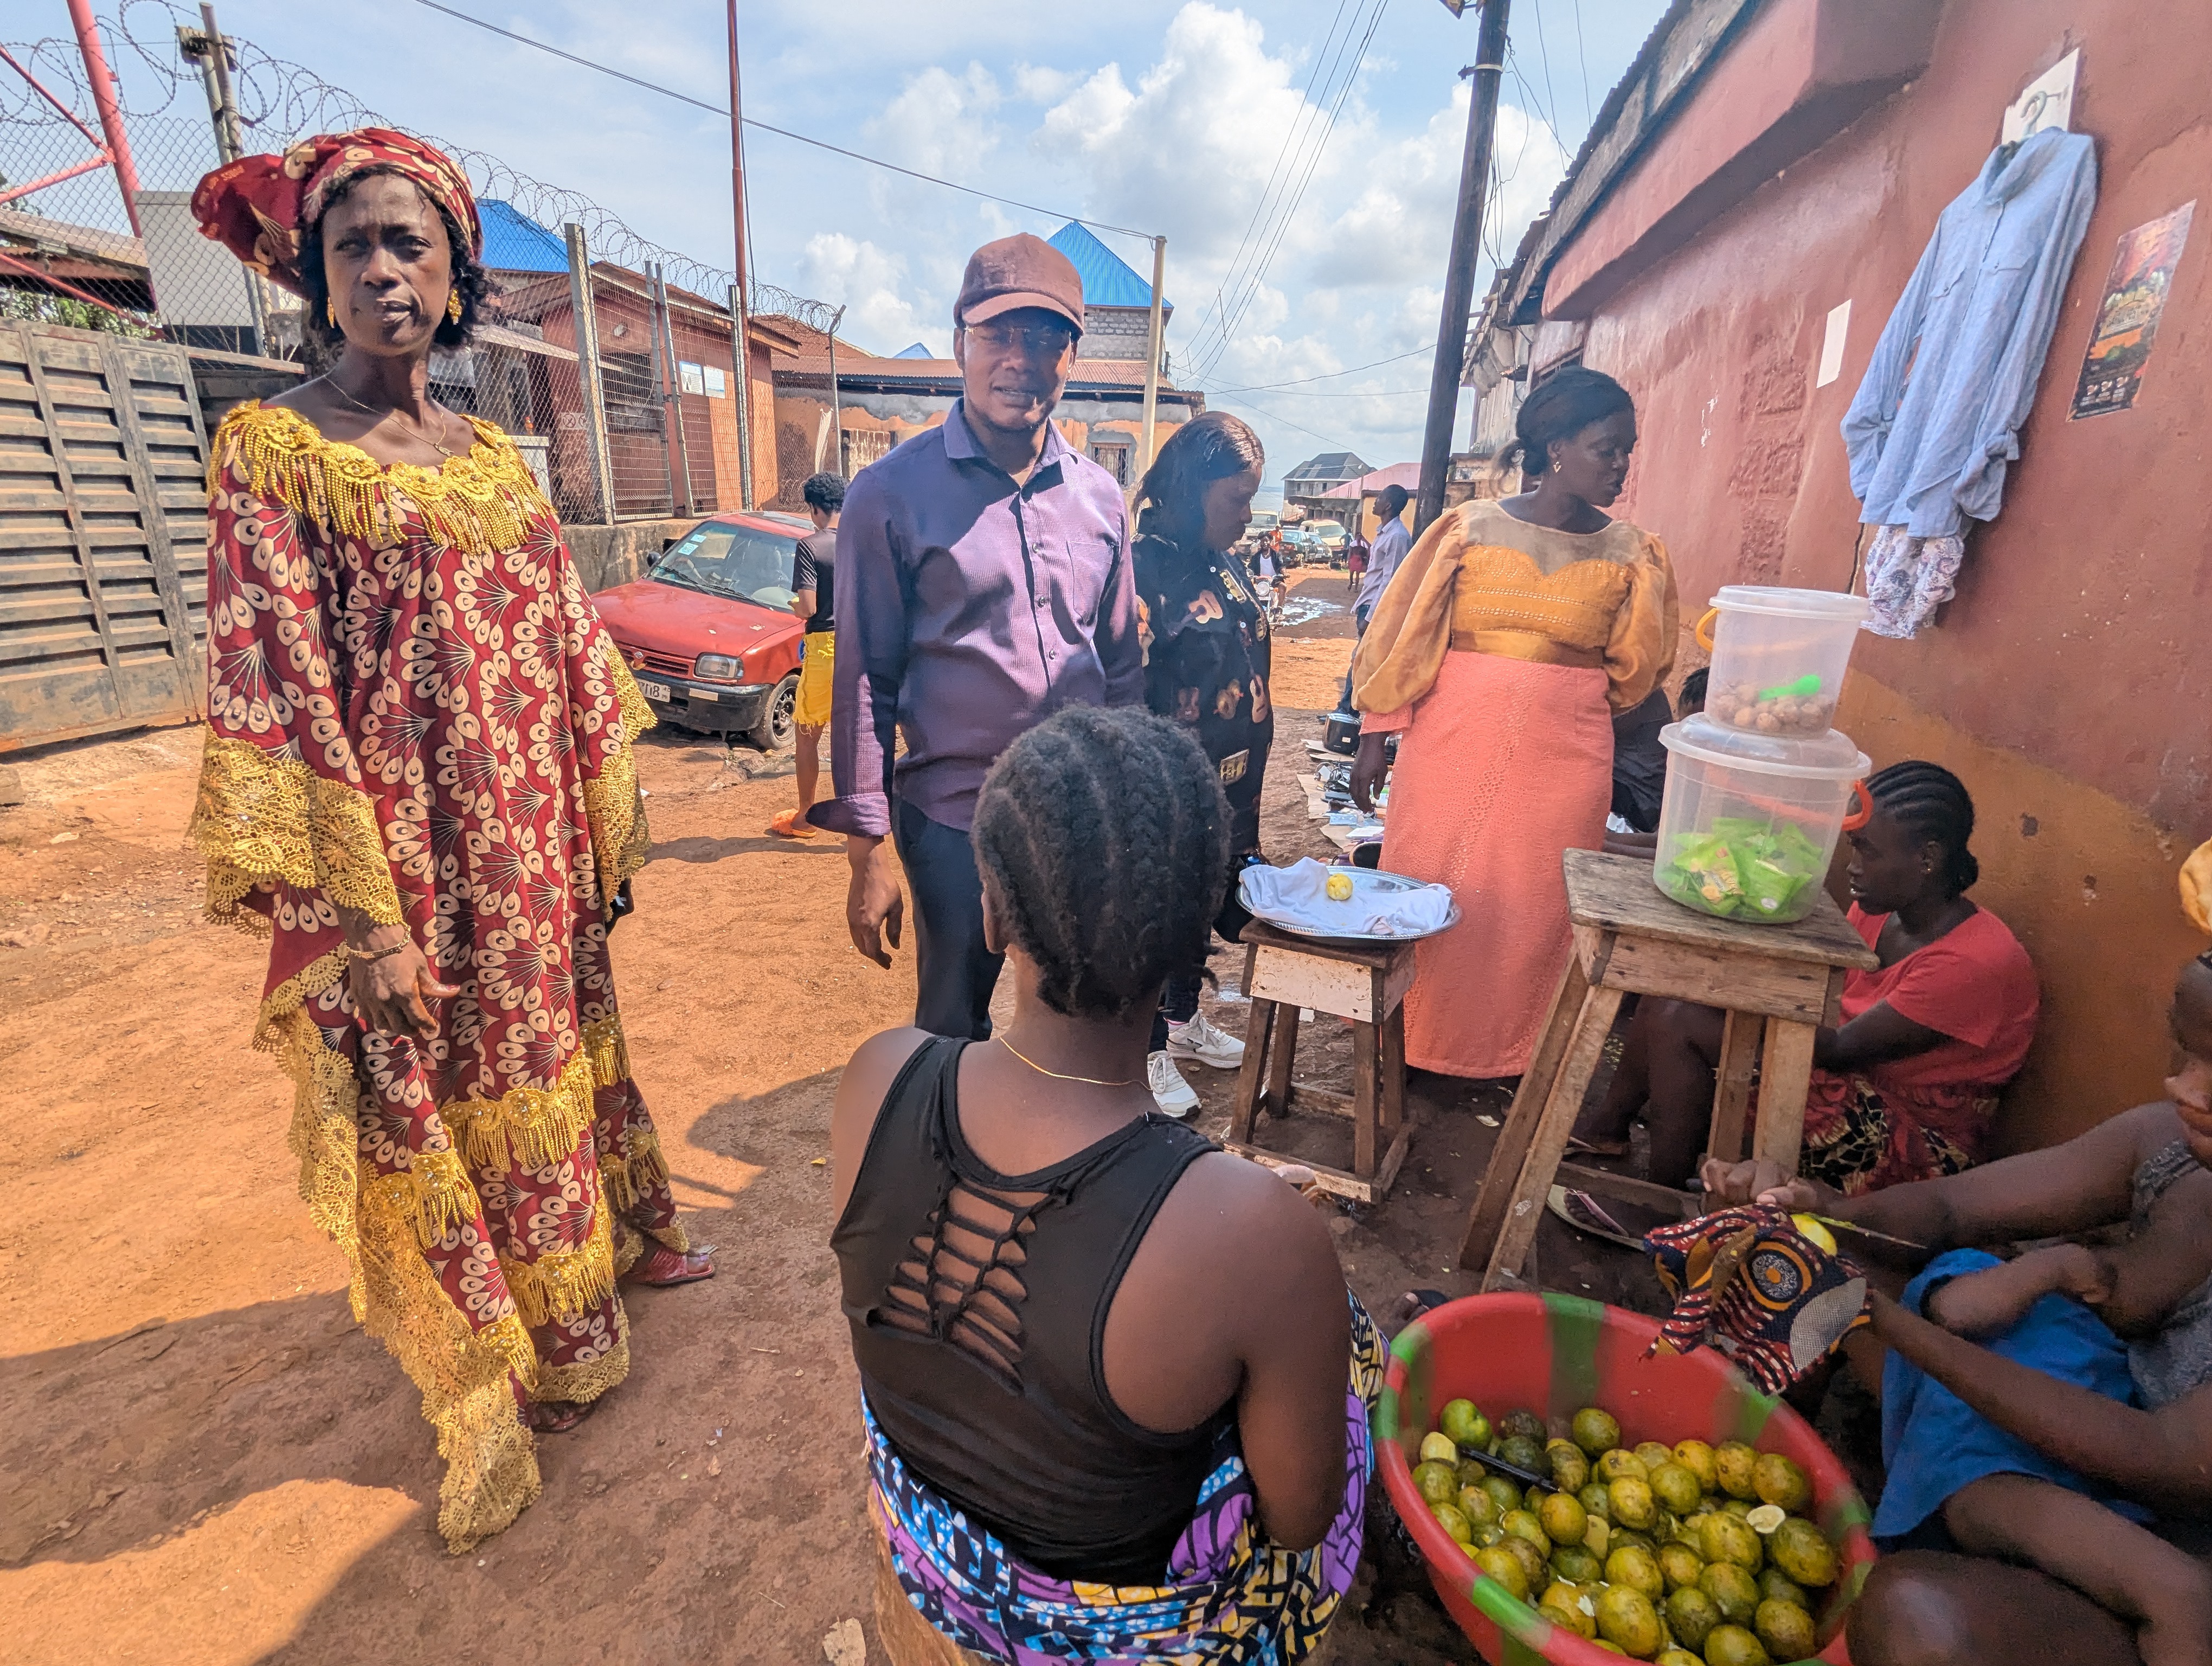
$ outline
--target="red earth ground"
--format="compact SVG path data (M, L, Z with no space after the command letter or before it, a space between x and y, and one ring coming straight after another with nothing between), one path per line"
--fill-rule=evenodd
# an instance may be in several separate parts
M271 1060L246 1045L263 970L256 942L200 921L198 868L185 842L199 742L184 729L61 750L19 764L29 802L0 812L0 1073L16 1133L0 1146L0 1296L8 1321L0 1352L0 1661L239 1666L255 1662L813 1663L838 1621L856 1617L877 1662L854 1377L827 1243L827 1121L839 1067L860 1038L911 1014L911 950L887 973L861 960L845 937L840 842L792 845L762 831L792 793L791 763L663 728L643 748L655 844L615 953L631 1049L695 1236L720 1245L720 1276L704 1286L630 1294L635 1370L580 1430L541 1443L545 1493L510 1530L455 1559L434 1530L439 1464L409 1383L348 1313L341 1256L309 1226L284 1141L292 1091ZM1334 1221L1350 1282L1379 1314L1409 1285L1468 1287L1449 1263L1504 1091L1417 1077L1413 1098L1426 1122L1392 1198ZM1325 853L1295 779L1349 655L1341 575L1308 571L1292 593L1294 619L1278 647L1279 733L1268 781L1267 837L1274 860ZM1370 1568L1325 1652L1337 1663L1473 1659L1374 1518ZM1348 1036L1324 1024L1301 1049L1302 1076L1349 1071ZM1217 1021L1241 1031L1240 957L1222 948ZM1231 1074L1194 1069L1209 1133L1224 1127ZM1281 1136L1310 1156L1346 1138L1334 1126ZM1554 1260L1582 1288L1607 1272Z

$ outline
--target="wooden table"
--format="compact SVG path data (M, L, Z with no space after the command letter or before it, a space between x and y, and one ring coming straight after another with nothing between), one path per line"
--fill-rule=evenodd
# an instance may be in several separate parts
M1563 855L1574 951L1485 1175L1458 1261L1464 1268L1482 1268L1485 1292L1523 1276L1537 1225L1623 995L1629 993L1693 1001L1726 1010L1708 1152L1740 1160L1753 1070L1765 1052L1751 1154L1796 1171L1817 1028L1834 1022L1846 972L1876 967L1878 958L1824 891L1808 918L1788 927L1747 924L1712 918L1674 903L1654 885L1650 861L1571 848ZM1665 1187L1570 1164L1563 1172L1577 1187L1662 1207L1680 1207L1686 1195Z
M1350 1171L1304 1162L1322 1190L1361 1203L1377 1202L1386 1195L1409 1148L1412 1129L1405 1114L1403 999L1413 979L1413 943L1372 944L1316 939L1286 933L1255 920L1240 934L1248 952L1243 988L1252 1006L1229 1135L1223 1144L1231 1152L1274 1167L1295 1161L1255 1144L1255 1122L1263 1110L1281 1117L1305 1101L1352 1119L1354 1158ZM1354 1027L1354 1090L1351 1095L1292 1080L1301 1008L1348 1018Z

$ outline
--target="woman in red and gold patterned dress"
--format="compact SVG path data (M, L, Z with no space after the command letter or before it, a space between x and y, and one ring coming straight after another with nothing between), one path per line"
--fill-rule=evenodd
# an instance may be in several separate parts
M216 433L210 469L210 727L193 832L207 860L210 913L272 936L255 1045L279 1055L298 1089L291 1136L310 1210L349 1256L354 1311L414 1378L447 1463L439 1526L457 1553L507 1525L539 1491L533 1433L566 1428L629 1371L628 1330L617 1279L665 1286L712 1274L678 1219L656 1133L631 1079L606 948L648 842L632 747L652 718L582 589L555 514L507 438L428 396L429 350L464 344L485 291L478 216L462 172L443 154L391 130L366 129L229 163L201 182L193 207L204 233L306 300L309 328L343 350L331 370L275 400L234 409Z

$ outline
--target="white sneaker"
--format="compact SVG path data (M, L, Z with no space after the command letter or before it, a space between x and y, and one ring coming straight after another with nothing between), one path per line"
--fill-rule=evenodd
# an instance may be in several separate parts
M1164 1051L1149 1053L1147 1067L1148 1086L1161 1113L1179 1120L1187 1118L1199 1109L1199 1097L1178 1071L1168 1053Z
M1233 1070L1240 1067L1245 1054L1245 1043L1213 1027L1201 1012L1182 1025L1170 1026L1168 1051L1173 1057L1194 1059L1217 1069Z

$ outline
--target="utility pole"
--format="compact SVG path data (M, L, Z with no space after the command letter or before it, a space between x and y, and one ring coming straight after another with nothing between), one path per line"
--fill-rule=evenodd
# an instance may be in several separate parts
M751 431L749 324L750 302L742 111L737 0L726 0L735 261L732 304L737 376L741 507L749 512L756 508Z
M605 417L605 397L586 237L582 226L571 222L563 227L569 269L574 335L588 453L594 491L604 522L612 524L617 518L609 437Z
M1130 483L1131 491L1139 484L1153 460L1161 361L1164 345L1164 312L1163 292L1165 235L1153 237L1153 264L1149 317L1148 348L1142 411L1141 447L1134 479Z
M112 160L129 224L134 235L143 235L137 199L140 188L118 93L105 58L90 0L69 0L69 9L95 106Z
M1474 77L1459 196L1432 372L1413 530L1416 538L1442 511L1473 299L1486 190L1492 165L1497 111L1506 46L1509 0L1483 0L1476 64L1461 74Z
M845 474L842 434L842 402L836 364L836 331L848 307L840 305L833 315L828 330L829 369L831 403L832 470L842 477Z
M220 31L211 3L201 3L202 28L197 33L185 25L177 27L180 55L199 64L219 157L225 164L238 160L243 154L240 123L231 85L229 43ZM264 356L275 357L269 324L271 305L258 274L247 271L244 275L257 351Z

